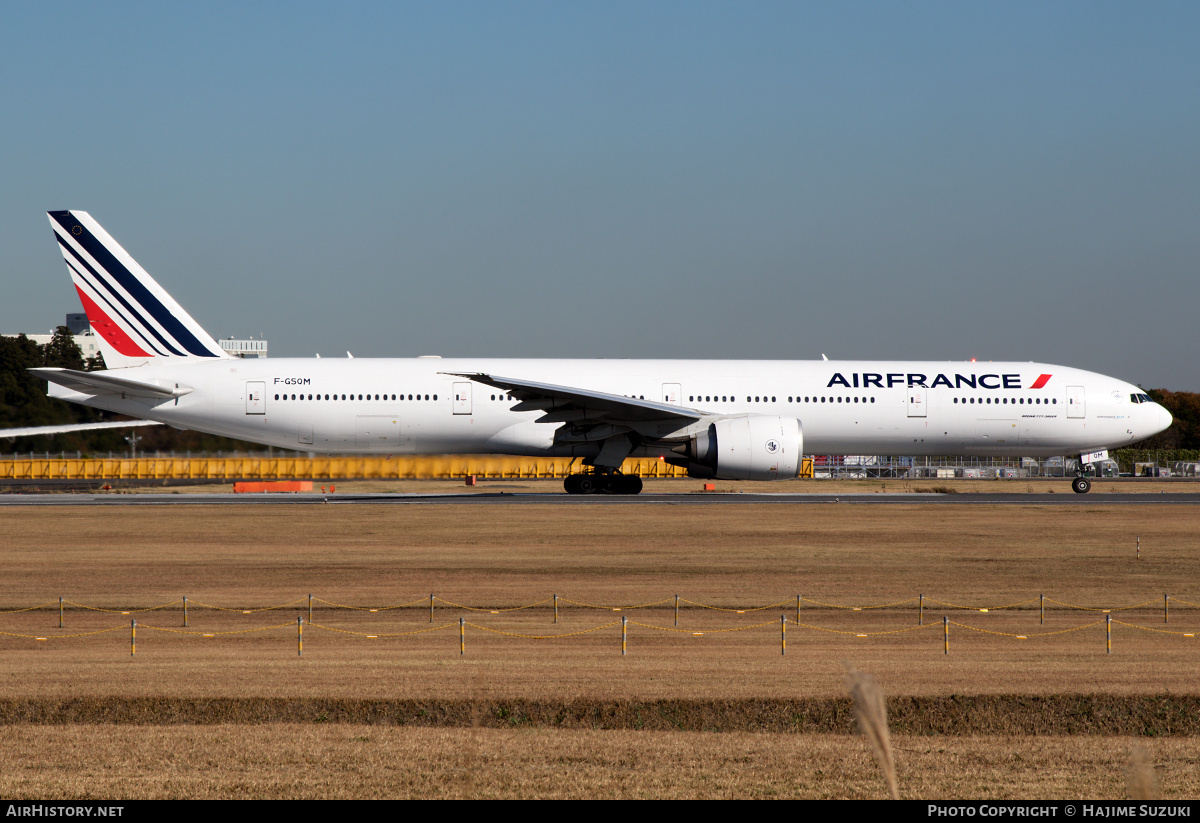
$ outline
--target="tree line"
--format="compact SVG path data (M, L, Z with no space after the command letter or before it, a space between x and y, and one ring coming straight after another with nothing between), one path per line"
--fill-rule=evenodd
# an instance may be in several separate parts
M16 337L0 337L0 429L123 420L131 418L48 397L47 381L28 372L29 368L56 367L85 371L103 370L105 366L101 354L85 359L69 328L65 325L57 327L49 343L40 345L23 335ZM182 432L168 426L150 426L126 430L114 429L0 439L0 452L79 452L84 455L121 454L131 451L126 437L136 431L139 451L184 451L207 452L261 449L259 445L191 431Z

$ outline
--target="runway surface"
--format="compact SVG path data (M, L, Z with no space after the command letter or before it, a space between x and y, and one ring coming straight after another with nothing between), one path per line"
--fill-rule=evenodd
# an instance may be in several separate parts
M1037 494L1004 493L962 494L921 493L807 494L704 493L621 495L569 495L564 493L372 494L265 493L261 494L204 493L186 494L0 494L0 506L77 506L202 505L311 505L316 504L425 505L448 504L506 505L539 504L580 506L770 504L779 505L833 504L1008 505L1017 506L1146 505L1200 505L1200 493L1165 494L1111 493L1082 495L1066 492Z

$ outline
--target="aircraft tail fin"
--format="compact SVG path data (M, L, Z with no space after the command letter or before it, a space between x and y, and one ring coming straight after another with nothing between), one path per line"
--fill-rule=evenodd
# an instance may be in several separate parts
M48 211L50 222L93 332L98 338L107 368L122 368L160 360L197 360L229 357L209 334L85 211Z

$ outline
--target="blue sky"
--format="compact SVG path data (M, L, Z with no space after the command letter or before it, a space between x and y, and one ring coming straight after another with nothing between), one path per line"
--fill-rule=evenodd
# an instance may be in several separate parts
M0 331L47 331L78 306L43 212L61 207L88 210L215 336L267 336L273 355L659 357L1033 360L1086 368L1155 387L1200 391L1195 355L1200 299L1200 60L1195 56L1200 7L1189 3L349 3L210 3L6 4L0 9Z

